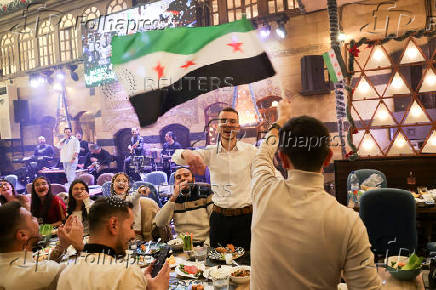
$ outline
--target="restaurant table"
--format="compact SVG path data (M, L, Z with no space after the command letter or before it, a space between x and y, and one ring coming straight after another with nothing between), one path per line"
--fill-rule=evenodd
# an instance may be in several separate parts
M382 282L382 289L391 290L413 290L411 289L425 290L428 283L427 279L429 271L424 269L421 274L417 276L415 280L409 281L399 281L393 278L385 268L378 267L377 272ZM193 284L202 284L206 290L213 289L213 282L202 277L198 279L185 278L177 276L175 269L171 269L170 273L169 284L170 285L169 289L191 289L189 286ZM233 282L229 279L229 290L250 290L250 282L239 284ZM249 264L249 251L245 255L235 261L241 266ZM212 261L213 260L206 259L205 263L206 267L213 266L224 263ZM186 254L182 252L175 252L173 255L184 260L188 260ZM75 256L71 256L62 261L62 263L75 264ZM57 238L54 238L49 241L57 241ZM84 239L85 243L87 240L85 237ZM343 287L339 288L337 289L344 289Z
M212 280L207 280L203 277L196 279L186 278L182 277L178 277L173 268L170 273L170 289L176 289L176 287L179 286L177 289L184 289L183 284L187 289L191 289L189 287L192 283L196 284L201 283L205 288L205 290L214 289ZM239 284L235 283L229 279L229 290L250 290L250 282ZM207 268L209 266L221 265L225 265L225 263L215 262L206 258L205 264ZM172 254L176 257L184 259L185 260L189 260L186 254L182 252L177 252ZM244 256L247 257L246 255L249 255L249 253L245 253L243 257L239 258L240 259L235 260L240 266L247 265L247 263L242 263L244 260ZM234 267L237 265L233 265Z
M424 276L428 275L428 271L425 271L416 277L416 279L411 281L399 281L393 278L389 272L386 269L382 268L378 268L378 274L381 279L383 284L382 289L397 290L408 290L417 289L421 290L425 290L425 284L424 286L423 276Z

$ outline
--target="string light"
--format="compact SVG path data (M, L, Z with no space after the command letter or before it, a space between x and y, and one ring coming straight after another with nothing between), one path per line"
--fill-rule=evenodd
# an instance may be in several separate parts
M373 57L376 61L381 61L383 59L384 55L384 54L381 48L379 47L378 46L374 52Z
M374 145L375 145L373 140L369 136L365 136L365 137L362 143L363 149L366 149L364 150L369 151L373 149Z
M412 46L407 48L405 53L409 59L414 60L416 60L419 54L419 52L417 48L415 47L417 46Z
M410 109L410 114L414 117L416 118L421 116L423 113L423 112L420 106L415 102Z
M346 34L345 34L342 32L341 31L338 35L338 41L343 42L347 40L347 38Z
M359 84L358 89L360 92L364 94L369 92L370 88L371 88L367 81L363 78L362 78Z
M397 137L396 142L395 140L395 144L397 147L401 147L400 148L405 146L406 145L406 141L403 136L404 135L400 134Z
M436 75L428 73L426 76L424 81L427 85L432 86L436 84Z
M429 141L432 146L436 146L436 136L434 132L431 137L430 136Z
M377 112L376 117L378 119L381 121L384 121L388 119L389 115L389 114L386 108L384 107L386 106L381 106Z
M392 82L392 87L395 89L399 89L403 87L404 85L404 83L402 79L399 75L395 75L395 76Z

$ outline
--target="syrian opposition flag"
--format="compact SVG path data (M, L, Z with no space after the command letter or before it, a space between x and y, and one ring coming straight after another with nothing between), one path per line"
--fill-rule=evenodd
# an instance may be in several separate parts
M330 78L333 83L343 81L343 75L341 69L341 67L338 61L335 51L331 49L327 52L323 54L323 58L329 72Z
M272 65L261 45L255 30L250 21L245 19L218 26L189 28L185 27L162 30L147 31L125 36L115 36L112 40L112 64L118 79L128 92L133 106L139 119L141 127L152 124L167 111L176 106L207 92L224 87L228 87L255 82L276 75Z

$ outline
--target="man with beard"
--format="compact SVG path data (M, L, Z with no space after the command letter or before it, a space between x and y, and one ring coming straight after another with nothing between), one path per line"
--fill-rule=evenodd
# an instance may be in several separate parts
M37 168L38 170L49 165L48 160L52 159L54 155L54 151L53 146L46 144L46 140L44 136L39 136L38 139L38 144L35 149L34 153L32 157L33 160L37 161Z
M240 129L238 112L232 108L228 107L223 109L219 115L219 124L218 131L221 138L217 145L212 145L204 149L194 151L186 150L176 150L172 158L175 163L182 165L189 165L194 174L203 175L207 166L209 167L212 186L214 193L212 200L214 203L213 211L210 217L210 242L212 247L217 247L219 243L223 245L231 244L249 249L251 238L251 234L252 202L250 188L252 165L256 152L256 148L252 145L237 140L237 134Z
M163 267L155 278L151 278L151 265L144 272L135 262L134 258L128 256L124 259L125 252L128 248L129 242L135 238L134 225L134 216L132 210L133 206L132 203L126 202L115 196L98 199L91 207L88 218L90 236L89 237L89 243L85 245L83 250L85 253L73 264L68 265L59 278L58 289L68 290L71 289L150 289L165 290L169 288L169 266L167 261Z
M0 289L56 289L57 279L60 273L65 266L55 262L71 244L79 251L83 248L83 226L77 219L72 217L68 219L65 226L60 226L58 230L58 234L60 242L52 252L50 260L37 262L32 259L32 248L41 238L37 221L28 210L20 206L19 202L10 202L0 207Z
M175 177L174 192L168 202L160 209L155 218L155 222L158 227L162 227L170 223L173 218L174 222L176 234L188 232L193 232L194 243L204 244L203 243L209 244L209 219L212 212L213 204L212 199L213 193L208 186L205 188L195 184L195 179L189 169L181 167L175 173Z

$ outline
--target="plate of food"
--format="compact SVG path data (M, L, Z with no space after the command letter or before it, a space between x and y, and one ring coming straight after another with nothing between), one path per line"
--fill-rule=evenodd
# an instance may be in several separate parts
M228 244L227 247L222 247L212 248L209 252L208 257L213 260L216 260L225 261L225 254L230 253L232 254L232 259L237 259L244 255L245 251L242 247L237 247L235 248L232 244Z
M182 250L183 248L184 241L180 238L176 238L176 239L171 240L167 243L171 248L173 251Z
M175 271L178 276L191 278L193 279L197 279L201 277L202 276L205 269L204 265L200 264L190 263L180 263L182 264L178 264L175 268Z
M233 282L240 283L245 283L249 281L250 279L250 275L251 267L249 266L240 266L233 268L231 273L230 278Z
M232 270L232 266L223 265L219 265L207 269L203 272L203 276L207 279L212 280L220 280L228 278L231 274Z
M34 253L33 254L33 258L39 262L41 262L45 260L49 260L49 258L50 254L55 247L55 245L50 245L48 246L43 248L39 250Z

